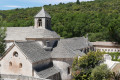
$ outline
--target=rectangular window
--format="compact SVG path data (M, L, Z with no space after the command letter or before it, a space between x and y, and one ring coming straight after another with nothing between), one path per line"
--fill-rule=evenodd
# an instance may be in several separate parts
M68 66L68 74L70 74L70 68Z

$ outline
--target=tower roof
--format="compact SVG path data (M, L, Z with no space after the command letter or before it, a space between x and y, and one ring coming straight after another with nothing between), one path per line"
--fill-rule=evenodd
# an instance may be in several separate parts
M45 11L43 7L42 7L41 11L34 17L46 17L51 18L51 16Z

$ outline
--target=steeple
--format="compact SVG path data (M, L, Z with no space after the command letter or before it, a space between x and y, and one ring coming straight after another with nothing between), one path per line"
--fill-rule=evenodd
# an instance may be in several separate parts
M43 6L41 10L35 17L35 18L39 17L43 17L50 18L52 17L44 10L44 8Z
M34 17L35 19L35 24L34 28L43 29L51 29L51 16L45 11L43 7L42 7L41 11Z

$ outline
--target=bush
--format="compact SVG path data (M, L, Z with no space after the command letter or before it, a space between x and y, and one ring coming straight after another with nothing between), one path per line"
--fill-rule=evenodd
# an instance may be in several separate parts
M103 65L97 66L92 70L92 71L91 75L93 79L94 80L101 80L106 79L104 80L109 79L110 79L112 74L110 70L108 68L106 64L101 64Z
M72 70L73 70L72 74L75 80L88 80L92 77L91 76L92 69L99 65L103 60L103 56L104 52L99 52L101 51L93 52L94 51L90 52L86 55L78 59L79 58L75 58L72 65Z

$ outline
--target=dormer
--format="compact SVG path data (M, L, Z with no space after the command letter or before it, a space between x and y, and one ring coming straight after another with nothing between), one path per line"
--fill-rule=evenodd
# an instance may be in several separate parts
M42 8L41 10L34 18L35 23L34 28L39 29L51 29L51 16L45 11L43 7Z

